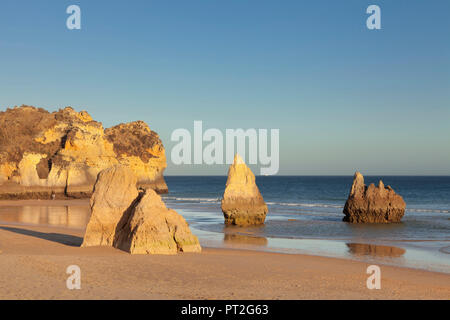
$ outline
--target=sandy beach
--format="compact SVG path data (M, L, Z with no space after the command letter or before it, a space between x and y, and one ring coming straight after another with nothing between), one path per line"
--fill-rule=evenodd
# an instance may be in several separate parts
M158 255L132 255L113 248L102 247L80 248L85 230L55 227L29 226L3 222L0 226L0 299L450 299L450 275L419 270L387 266L381 266L381 290L369 290L366 286L368 264L351 260L306 255L259 252L255 251L205 248L201 254L180 254L172 256ZM78 265L81 269L81 290L68 290L66 286L66 268L70 265ZM0 205L42 204L42 201L31 200L11 202L1 201ZM77 204L86 204L86 200L77 200ZM55 200L54 205L61 205L65 203Z

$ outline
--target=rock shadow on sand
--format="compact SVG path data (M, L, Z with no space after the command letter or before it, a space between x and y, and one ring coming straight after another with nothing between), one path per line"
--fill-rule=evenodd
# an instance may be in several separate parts
M69 246L80 247L82 243L83 238L76 236L64 234L56 233L47 233L24 229L12 227L7 227L1 226L0 229L28 236L30 236L58 243Z

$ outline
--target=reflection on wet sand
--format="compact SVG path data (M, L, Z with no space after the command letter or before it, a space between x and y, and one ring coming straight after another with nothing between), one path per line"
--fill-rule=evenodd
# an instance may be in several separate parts
M237 244L237 245L241 244L250 245L263 246L267 246L268 242L267 238L261 237L251 236L239 234L226 234L225 233L224 238L225 243Z
M223 241L226 245L233 246L251 246L266 247L268 242L267 238L255 235L256 234L252 231L256 231L259 227L257 226L245 228L241 227L231 226L224 226L222 231L224 236Z
M90 213L90 208L87 206L24 206L20 207L4 207L0 208L0 222L8 222L41 225L46 225L81 229L86 227Z
M446 254L450 254L450 246L445 246L447 247L443 247L439 249L439 251Z
M371 244L357 243L346 243L347 247L349 248L349 252L354 255L365 255L377 257L401 257L406 251L405 249L397 247Z
M250 228L248 229L243 229L242 227L226 226L223 228L224 238L224 243L230 245L234 245L238 246L240 245L263 246L267 246L268 242L267 238L259 236L257 236L252 232Z

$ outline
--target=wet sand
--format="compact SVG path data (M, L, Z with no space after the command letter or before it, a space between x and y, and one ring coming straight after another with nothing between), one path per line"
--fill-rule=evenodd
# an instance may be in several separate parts
M77 199L69 200L65 199L45 200L41 200L31 199L29 200L0 200L0 207L5 206L89 206L90 199Z
M0 224L0 299L450 299L450 275L396 267L381 266L381 290L369 290L366 286L368 264L350 260L303 255L296 255L237 250L205 248L202 254L181 254L174 256L131 255L112 248L80 248L84 231L63 228L22 226ZM76 264L81 268L81 290L68 290L66 286L66 267Z

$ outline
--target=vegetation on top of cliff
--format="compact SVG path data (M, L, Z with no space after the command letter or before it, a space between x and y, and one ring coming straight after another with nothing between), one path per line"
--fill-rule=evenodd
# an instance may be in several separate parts
M145 185L161 192L167 192L167 187L162 176L166 163L165 151L159 136L149 128L145 122L141 121L118 125L106 130L103 127L101 122L94 121L86 111L78 112L69 107L52 112L30 106L21 106L8 109L0 113L0 187L0 198L19 198L40 197L47 198L56 192L61 195L72 197L85 197L90 195L99 172L114 165L122 164L130 168L137 175L139 185Z
M122 123L116 126L106 129L105 132L106 137L114 146L114 150L117 155L135 156L140 157L143 162L148 163L149 160L154 157L158 157L163 150L163 146L158 134L151 130L145 122L141 121L136 121L124 124Z
M24 153L38 153L47 155L47 160L38 166L47 171L46 165L51 166L51 161L58 161L57 152L65 148L66 140L78 130L76 127L88 125L90 127L102 128L102 123L93 120L86 111L76 112L71 106L51 113L44 109L26 105L10 108L0 113L0 163L12 162L19 163L23 157ZM163 146L158 134L152 131L144 121L136 121L130 123L120 124L104 131L108 141L112 143L117 156L136 156L146 163L152 158L157 157L164 152ZM54 130L54 134L49 141L44 133ZM41 177L46 177L44 172Z
M35 152L50 155L56 153L60 146L60 142L56 141L45 145L35 141L35 137L41 132L50 127L54 126L57 122L54 115L43 109L25 105L20 107L10 108L3 112L0 112L0 163L5 162L18 162L22 159L24 152Z

